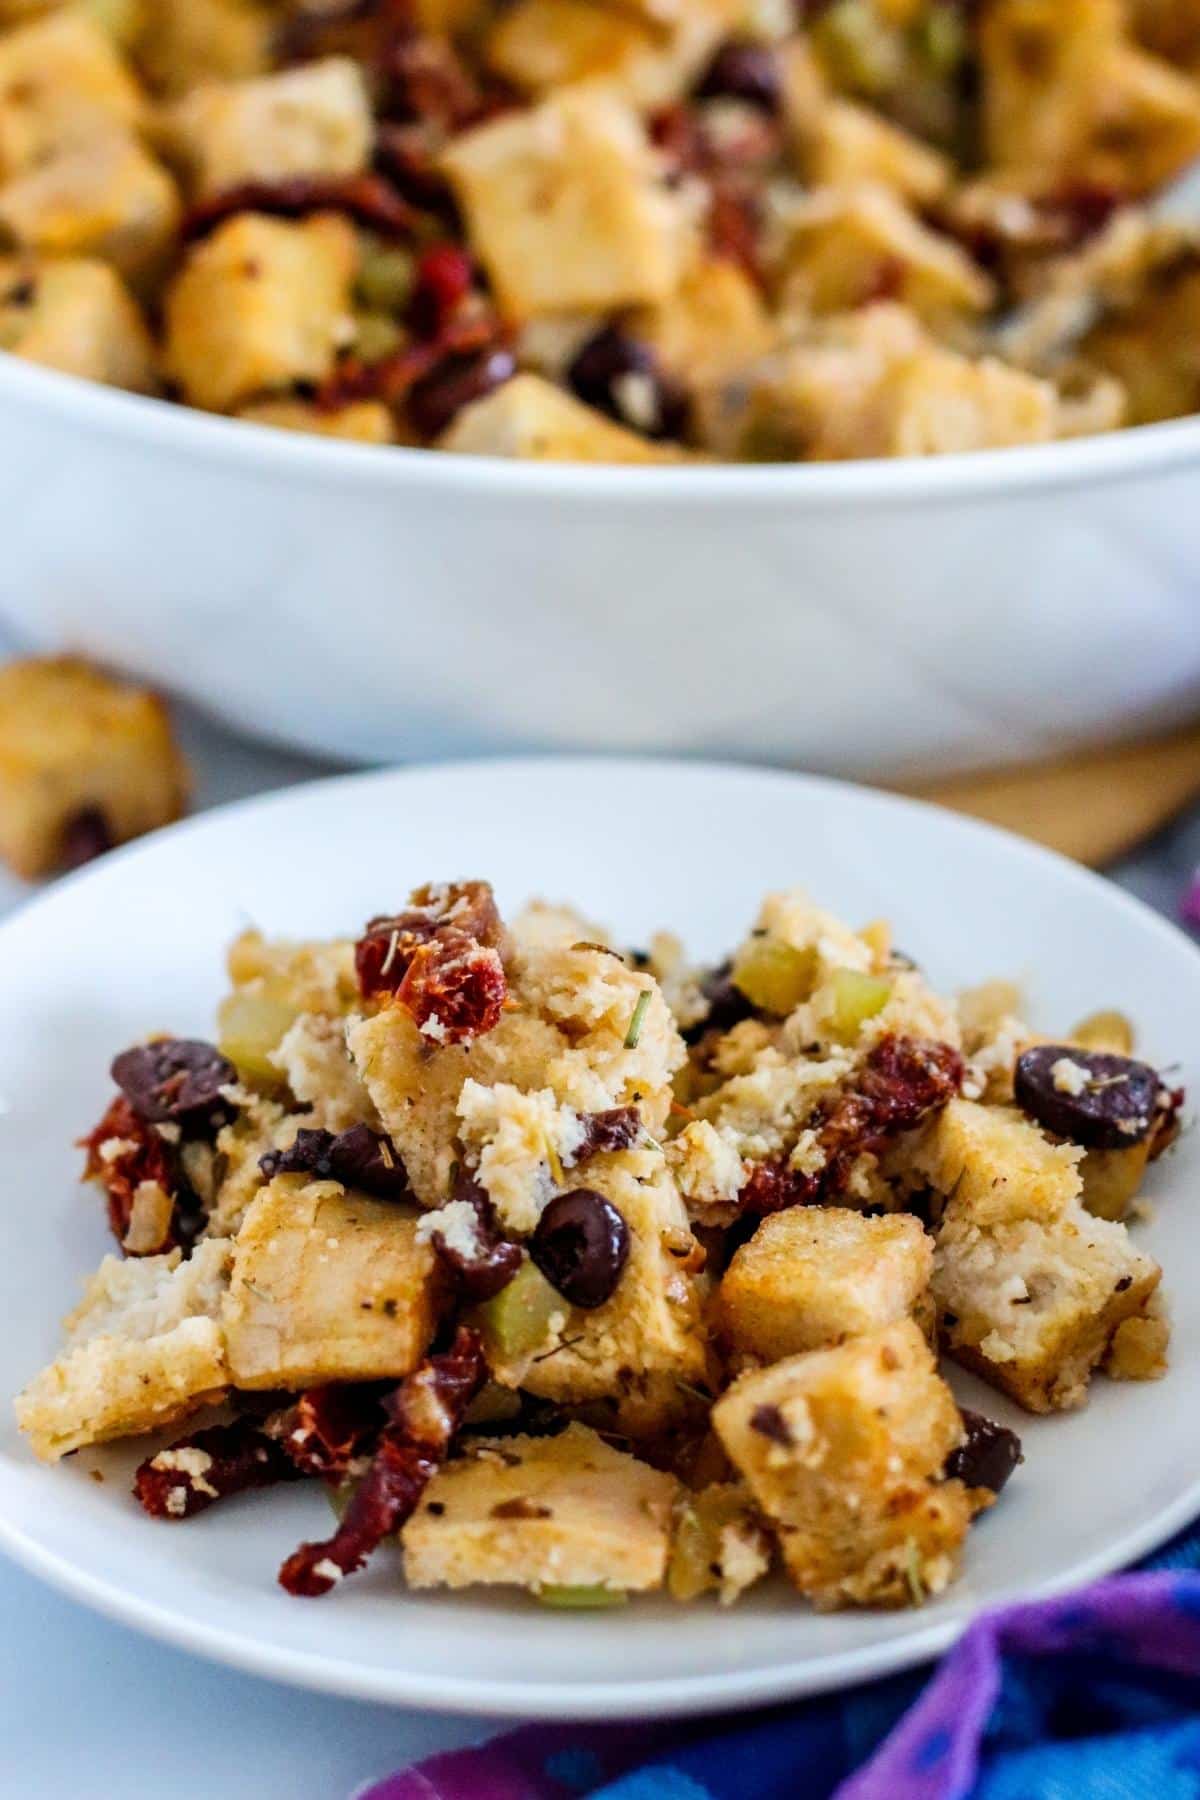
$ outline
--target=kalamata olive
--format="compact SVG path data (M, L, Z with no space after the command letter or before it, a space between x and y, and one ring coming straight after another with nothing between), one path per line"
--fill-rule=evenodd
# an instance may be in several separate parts
M612 325L603 328L584 343L567 370L567 381L573 392L584 402L650 439L681 438L687 426L688 398L682 387L664 372L651 348Z
M556 1197L547 1206L528 1245L530 1258L550 1284L573 1306L590 1310L604 1304L615 1290L629 1253L629 1231L623 1216L613 1204L593 1190L581 1188Z
M777 59L767 45L730 39L718 48L694 91L698 99L726 98L738 100L772 114L778 111L781 103L782 87Z
M301 1129L287 1149L270 1151L260 1159L259 1168L269 1179L280 1173L307 1173L319 1179L333 1180L381 1199L406 1199L412 1196L403 1162L389 1138L360 1124L338 1135L319 1129Z
M950 1454L944 1472L947 1479L959 1479L969 1488L984 1487L998 1495L1023 1459L1021 1441L1015 1432L973 1411L962 1409L962 1419L966 1434L965 1442Z
M140 1118L152 1123L176 1122L182 1124L212 1123L232 1110L221 1094L221 1089L238 1081L235 1067L212 1045L202 1041L164 1038L126 1050L114 1059L109 1072Z
M468 1172L460 1170L454 1184L452 1199L470 1205L475 1213L474 1243L470 1252L450 1243L440 1231L433 1232L431 1239L435 1252L450 1271L462 1296L473 1303L482 1303L492 1299L511 1283L524 1261L524 1253L518 1244L502 1236L494 1205L486 1191Z
M1130 1146L1145 1139L1154 1128L1162 1082L1158 1073L1145 1063L1110 1053L1088 1051L1069 1046L1039 1045L1025 1051L1017 1060L1014 1078L1015 1099L1024 1112L1050 1132L1088 1148L1115 1149Z
M408 415L417 431L425 438L435 439L447 428L462 408L492 392L516 373L516 363L512 351L494 346L480 351L448 355L411 387L407 400Z
M580 1115L580 1123L584 1131L584 1138L575 1152L575 1161L582 1161L592 1154L617 1152L631 1147L641 1134L641 1117L637 1107L630 1105Z

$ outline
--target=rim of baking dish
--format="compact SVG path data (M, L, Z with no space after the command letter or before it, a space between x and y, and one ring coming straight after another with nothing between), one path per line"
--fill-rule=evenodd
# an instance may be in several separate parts
M451 453L423 448L363 444L265 426L127 392L0 353L0 401L39 406L104 435L209 461L253 466L266 474L326 477L331 484L510 497L519 501L559 498L631 505L736 503L825 508L844 505L940 503L958 498L1105 483L1170 471L1200 459L1200 415L1047 444L935 456L822 463L654 465L556 463Z

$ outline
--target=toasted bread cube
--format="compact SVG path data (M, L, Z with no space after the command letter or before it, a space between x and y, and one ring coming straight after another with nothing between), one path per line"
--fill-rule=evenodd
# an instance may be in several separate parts
M0 38L0 180L27 169L58 151L117 128L131 128L139 121L143 108L142 94L107 33L81 10L70 7L26 24Z
M369 159L374 128L364 77L358 65L346 56L331 58L254 80L200 86L174 105L165 116L166 140L189 171L191 191L203 196L249 181L269 181L302 174L341 175L363 170Z
M765 1218L751 1239L738 1249L721 1282L718 1302L720 1323L735 1350L770 1363L801 1352L826 1347L911 1317L929 1287L934 1244L917 1219L904 1213L870 1218L846 1209L797 1207Z
M358 259L355 232L346 219L323 213L295 223L251 213L232 216L194 250L166 293L166 367L192 403L219 412L259 394L300 381L318 381L331 370L337 351L351 333L351 290Z
M14 1402L18 1422L38 1456L51 1461L85 1445L156 1430L221 1397L228 1380L219 1315L228 1277L229 1247L222 1239L198 1244L189 1260L181 1261L181 1252L123 1260L108 1255L88 1284L82 1303L65 1322L67 1340L63 1355L38 1375Z
M808 181L816 187L858 187L864 183L879 184L917 205L927 205L939 198L950 185L952 169L947 159L912 135L875 112L850 100L836 99L821 108L801 142L801 164Z
M666 369L692 383L704 383L768 352L775 338L775 328L758 288L738 265L726 258L704 258L690 269L671 296L656 306L637 309L628 320L631 334L655 349Z
M111 264L135 286L159 273L173 247L182 209L172 176L132 137L112 132L102 138L56 152L35 167L18 174L0 187L0 225L20 247L51 255L93 257Z
M814 196L803 215L795 221L784 264L784 300L786 305L814 314L849 311L881 296L901 302L930 323L984 311L993 299L993 285L958 245L921 223L887 187L866 182L853 189L825 191Z
M389 1006L351 1026L347 1040L367 1089L402 1158L417 1198L428 1207L448 1198L453 1166L460 1160L459 1133L467 1128L473 1163L478 1158L486 1184L497 1177L493 1199L503 1208L513 1202L514 1159L520 1167L516 1181L545 1182L550 1171L550 1148L543 1142L536 1158L529 1157L527 1121L514 1119L514 1102L549 1101L555 1132L579 1126L573 1115L636 1103L642 1124L652 1136L662 1129L672 1101L671 1079L687 1055L658 984L607 951L579 941L526 944L519 955L508 954L509 992L514 1004L492 1030L468 1044L433 1046L401 1006ZM625 1039L639 1003L643 1004L636 1044ZM569 1164L572 1146L565 1137L554 1145L563 1164ZM525 1146L515 1160L505 1146L512 1142ZM498 1184L502 1168L510 1178L503 1192Z
M238 416L247 421L280 429L378 445L393 443L397 435L395 421L390 409L383 402L371 401L352 402L335 410L325 410L301 401L278 399L253 403L239 409Z
M138 45L138 62L155 88L167 97L182 95L204 82L245 79L265 72L269 67L273 22L271 8L257 0L152 0Z
M433 1337L439 1298L436 1257L429 1244L417 1241L417 1215L402 1206L369 1200L334 1183L283 1175L272 1180L251 1204L234 1244L232 1277L223 1317L231 1376L236 1386L248 1388L292 1387L342 1380L399 1379L417 1367Z
M1151 192L1200 154L1200 93L1191 79L1128 43L1118 0L1000 0L981 18L980 41L985 97L985 135L991 162L1033 173L1043 185L1056 180L1108 188L1135 195Z
M624 1217L630 1238L629 1257L612 1297L600 1307L582 1311L564 1303L545 1348L508 1353L505 1344L489 1341L489 1361L496 1381L563 1404L610 1401L621 1427L636 1437L660 1431L687 1403L679 1384L703 1382L706 1358L696 1284L686 1271L693 1244L683 1204L660 1151L638 1148L617 1154L593 1157L586 1163L586 1186L611 1202Z
M1116 1380L1159 1380L1167 1373L1170 1330L1167 1318L1154 1311L1154 1302L1148 1312L1122 1321L1114 1333L1104 1364L1104 1372Z
M779 1535L783 1557L793 1583L822 1611L854 1604L912 1606L949 1585L970 1517L970 1503L960 1481L939 1481L947 1457L963 1436L958 1408L917 1325L907 1320L833 1348L801 1354L740 1377L713 1408L713 1423L728 1455Z
M470 233L505 311L517 318L662 300L674 289L682 272L689 240L685 208L665 185L638 114L607 93L580 90L555 96L528 111L511 114L458 136L441 159L465 213Z
M459 453L564 462L623 464L679 461L679 454L619 426L539 375L521 372L487 396L464 407L438 442L438 448Z
M516 4L500 14L484 46L486 61L493 71L521 90L536 97L577 80L608 78L629 85L639 65L653 56L658 42L652 27L632 13L590 0L516 0Z
M977 1225L988 1226L1018 1219L1054 1219L1072 1208L1083 1190L1079 1164L1083 1154L1078 1146L1054 1143L1033 1123L1015 1110L955 1099L937 1116L914 1159L917 1169L943 1199L953 1201L957 1212Z
M556 1437L509 1437L495 1443L477 1442L435 1476L401 1535L406 1580L412 1588L506 1585L538 1590L544 1587L604 1588L615 1593L660 1588L666 1571L672 1510L678 1486L673 1476L657 1471L606 1444L595 1432L575 1422Z
M0 669L0 856L27 879L50 872L76 853L71 842L73 831L90 820L97 850L128 840L180 816L187 796L187 770L174 741L167 709L155 694L117 681L72 658L15 661Z
M154 348L139 309L114 270L104 263L82 259L38 260L4 257L0 260L0 346L29 361L73 375L137 392L150 393L158 387Z
M659 108L682 96L738 15L736 0L693 0L668 20L637 8L588 0L518 0L514 6L501 13L488 38L484 56L493 70L521 90L536 97L573 83L607 84L614 92L643 109Z
M1122 1322L1143 1314L1162 1277L1158 1264L1135 1249L1123 1224L1091 1217L1078 1205L1054 1218L1018 1218L982 1228L957 1201L949 1209L938 1236L932 1285L943 1339L950 1355L1036 1414L1084 1405L1089 1377L1105 1356Z

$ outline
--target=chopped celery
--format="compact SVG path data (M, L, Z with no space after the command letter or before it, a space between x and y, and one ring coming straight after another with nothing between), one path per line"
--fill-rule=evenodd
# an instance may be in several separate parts
M536 1590L536 1596L539 1602L548 1607L567 1610L583 1610L611 1608L625 1604L629 1597L625 1591L606 1588L598 1585L563 1586L547 1585Z
M517 1359L537 1351L546 1343L554 1317L566 1315L567 1304L531 1261L526 1260L513 1278L498 1294L481 1306L479 1315L486 1335L499 1356L507 1360Z
M816 971L816 952L812 947L799 948L775 938L765 936L750 939L737 955L732 974L733 982L752 1004L777 1016L785 1016L810 995Z
M410 297L414 283L415 265L412 255L407 251L389 246L369 244L364 250L357 282L357 292L365 307L374 313L395 314L405 306Z
M356 324L355 349L359 357L368 362L377 361L388 355L403 342L403 332L393 319L380 312L368 312L357 315Z
M268 1058L298 1017L298 1008L291 1002L271 993L266 985L255 984L233 990L220 1004L218 1011L218 1040L220 1049L247 1079L278 1085L282 1074Z
M840 968L833 971L830 981L833 999L833 1008L830 1021L833 1032L843 1042L850 1043L856 1038L863 1024L882 1010L891 995L892 985L888 979L847 968Z

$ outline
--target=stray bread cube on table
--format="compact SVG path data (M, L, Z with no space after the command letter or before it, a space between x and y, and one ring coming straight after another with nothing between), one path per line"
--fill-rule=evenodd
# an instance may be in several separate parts
M253 397L303 381L318 381L331 371L338 350L352 337L351 291L358 264L357 240L351 224L327 212L293 223L249 212L228 219L193 249L165 295L165 368L192 404L216 411L227 410Z
M525 112L504 116L455 138L441 158L502 308L518 319L573 310L599 310L664 299L677 285L691 241L683 202L665 185L638 114L615 98L586 88L560 94Z
M500 1584L534 1589L601 1589L615 1594L659 1588L666 1574L672 1512L679 1484L671 1477L606 1444L595 1432L575 1422L554 1437L515 1436L474 1445L435 1476L401 1535L406 1580L411 1588Z
M174 741L167 709L153 693L118 681L76 659L64 658L12 662L0 670L0 856L19 874L31 879L80 861L181 816L187 794L187 769Z
M933 1259L933 1242L918 1220L907 1213L870 1217L839 1207L797 1207L766 1217L749 1241L737 1250L721 1282L717 1301L719 1323L734 1350L770 1363L800 1352L826 1347L909 1318L921 1306L928 1289Z
M943 1591L953 1577L971 1516L971 1503L961 1481L940 1479L947 1458L963 1439L959 1410L916 1323L907 1320L833 1348L803 1353L740 1377L714 1406L712 1420L725 1449L778 1536L791 1581L822 1611L857 1604L908 1606Z
M359 65L348 57L332 57L255 80L200 85L168 111L163 122L163 144L189 171L191 192L203 197L249 181L271 181L297 175L346 175L362 170L368 163L374 128L364 78Z
M156 1430L221 1397L229 1381L219 1316L228 1278L229 1244L215 1239L198 1244L190 1259L182 1262L180 1252L126 1260L107 1255L88 1284L83 1301L65 1323L67 1339L63 1354L32 1381L15 1401L17 1420L38 1456L51 1461L85 1445Z
M32 363L135 392L152 394L158 387L155 349L138 307L116 270L100 260L67 257L39 258L0 257L0 347Z
M1162 1278L1159 1265L1136 1248L1123 1224L1094 1217L1077 1204L1053 1218L1019 1217L982 1226L957 1200L948 1210L936 1243L933 1287L943 1342L950 1355L1033 1412L1042 1413L1084 1405L1090 1376L1109 1351L1123 1322L1143 1316Z
M223 1318L231 1376L236 1386L248 1388L301 1387L315 1383L401 1378L417 1366L431 1341L436 1324L438 1295L435 1252L418 1238L415 1210L367 1199L334 1183L288 1175L272 1179L248 1208L234 1245L231 1283Z

